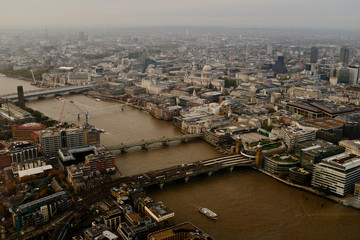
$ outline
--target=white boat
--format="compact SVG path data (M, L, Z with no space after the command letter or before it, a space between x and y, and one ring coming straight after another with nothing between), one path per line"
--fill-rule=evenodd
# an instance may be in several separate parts
M214 212L207 208L199 208L199 210L198 208L199 212L205 215L211 219L213 220L217 220L218 219L218 215Z

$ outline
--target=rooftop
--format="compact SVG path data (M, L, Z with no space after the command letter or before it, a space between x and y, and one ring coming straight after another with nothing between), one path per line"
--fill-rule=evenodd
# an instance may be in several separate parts
M352 153L348 151L340 154L339 154L323 159L321 163L319 164L325 163L330 164L342 170L349 170L356 167L360 166L360 156L357 155Z
M308 120L303 122L304 124L308 126L322 129L327 130L342 127L344 124L344 122L336 119L325 117L327 118L321 118Z

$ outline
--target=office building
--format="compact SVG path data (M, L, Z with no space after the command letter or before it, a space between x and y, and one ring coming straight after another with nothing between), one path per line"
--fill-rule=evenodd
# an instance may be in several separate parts
M288 149L288 151L292 151L296 147L298 143L311 140L314 140L316 136L316 131L311 129L306 128L302 128L297 126L291 125L293 126L286 127L282 127L281 130L281 134L284 142Z
M275 155L271 157L265 157L264 162L264 170L272 174L276 175L282 173L288 173L290 168L295 167L298 163L299 162L290 156L286 155L279 156L281 155Z
M10 210L13 216L13 221L15 228L19 231L25 227L34 227L39 226L45 223L49 220L58 215L61 214L67 210L72 206L72 202L70 197L63 191L61 191L50 195L19 206L15 208Z
M283 74L288 72L285 64L284 59L285 59L284 56L278 56L278 58L276 62L275 60L274 71L277 74Z
M317 63L318 59L318 53L319 51L317 47L313 46L311 49L310 59L310 63Z
M344 66L348 66L349 60L349 49L345 47L341 47L340 52L340 61Z
M86 127L87 128L79 128L67 129L60 131L45 130L40 132L38 132L39 136L40 147L43 152L45 156L56 156L59 149L66 148L70 149L79 148L91 145L100 144L100 132L94 128L90 128Z
M337 195L344 196L354 193L355 183L360 181L360 156L352 153L353 152L345 152L340 154L339 154L323 159L321 163L315 164L314 172L312 180L312 186L326 190Z
M332 143L319 139L315 139L317 140L302 142L298 144L296 152L299 156L300 157L301 167L312 174L314 170L314 165L318 163L323 159L343 152L345 151L345 148Z
M22 109L25 109L25 103L24 94L23 87L21 86L17 86L18 100L19 107Z
M360 69L359 67L351 66L347 69L349 70L349 85L355 86L359 83L358 82L360 75Z

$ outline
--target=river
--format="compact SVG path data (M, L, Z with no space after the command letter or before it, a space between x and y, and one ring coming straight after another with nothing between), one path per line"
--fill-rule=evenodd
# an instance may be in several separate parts
M147 194L156 200L161 201L176 213L176 222L190 221L218 240L237 239L359 239L360 233L360 212L334 203L300 190L292 188L251 169L237 169L231 173L226 170L214 174L210 177L198 177L190 180L187 184L180 182L164 186L163 190L155 187L147 189ZM98 102L91 98L81 95L64 96L66 101L62 120L71 123L81 124L84 120L84 114L80 114L80 121L78 121L79 110L67 100L72 100L82 110L89 113L89 122L98 128L106 130L101 136L102 144L108 145L148 138L163 136L172 136L181 134L170 122L166 122L155 119L146 113L129 107L122 110L121 105L110 102ZM212 158L220 155L212 147L200 140L186 144L176 143L169 147L118 155L116 159L117 166L124 175L131 175L174 165ZM63 106L63 101L50 98L26 103L28 106L58 120ZM201 206L210 208L219 215L219 221L212 221L196 211ZM12 89L3 89L7 86L0 77L1 90L7 93L16 92Z

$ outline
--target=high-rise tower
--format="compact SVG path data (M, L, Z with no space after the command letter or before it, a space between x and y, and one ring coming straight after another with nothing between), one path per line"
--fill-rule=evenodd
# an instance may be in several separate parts
M349 49L345 47L342 47L340 50L340 62L342 62L344 66L347 66L349 62Z
M318 48L314 46L311 48L310 63L317 63L318 59Z

